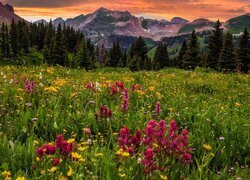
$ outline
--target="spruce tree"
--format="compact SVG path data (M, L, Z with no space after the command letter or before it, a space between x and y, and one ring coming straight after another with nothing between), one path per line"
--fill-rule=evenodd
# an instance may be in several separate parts
M207 60L206 62L208 67L212 68L217 69L218 59L219 61L221 50L222 50L223 42L223 29L221 28L221 24L219 20L218 20L215 25L213 31L212 29L212 34L209 40L208 49L208 53Z
M200 56L199 56L200 54L199 45L195 30L193 30L188 47L187 53L184 56L184 60L183 62L184 68L190 69L189 68L193 69L198 66L199 66L200 62Z
M13 57L17 57L18 55L18 42L19 44L18 39L18 37L17 26L13 18L10 28L10 39L11 49Z
M51 52L52 54L52 48L54 44L55 36L54 38L55 34L53 27L52 22L53 21L50 21L47 27L46 33L45 35L44 44L45 42L44 47L43 54L45 62L49 64L53 64L52 56Z
M247 29L246 27L243 34L240 38L238 54L239 61L241 65L241 68L242 72L247 73L249 69L248 66L250 62L250 38L249 33Z
M177 65L179 68L183 68L184 64L184 57L187 52L187 48L188 49L186 40L184 40L184 41L181 48L179 52Z
M131 48L130 55L131 59L135 59L132 57L136 57L140 58L137 60L140 61L139 66L142 68L144 66L144 62L146 58L147 54L147 49L144 39L140 36L133 44Z
M222 71L232 71L236 69L237 63L233 41L233 37L231 33L227 32L224 38L222 52L221 50L220 58L218 62L218 68Z
M117 38L116 42L113 43L113 47L111 49L109 53L108 66L113 67L118 67L118 65L121 60L122 56L122 52L120 46L119 41Z
M67 52L66 45L64 37L62 30L61 24L59 24L57 28L56 34L55 41L52 48L51 54L51 58L53 63L56 64L63 66L67 65L68 61L68 56Z
M155 69L158 70L158 68L162 69L168 66L169 64L169 56L166 44L160 43L157 47L154 58L154 61Z
M83 37L77 46L76 52L74 56L74 60L76 64L77 64L81 67L87 70L93 69L94 65L93 60L91 56L90 51L87 46L87 44L84 39Z

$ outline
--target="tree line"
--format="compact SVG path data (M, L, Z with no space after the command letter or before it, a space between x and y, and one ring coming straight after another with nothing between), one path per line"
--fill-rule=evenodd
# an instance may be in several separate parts
M215 24L208 41L208 46L205 52L201 49L195 29L187 39L184 39L182 46L179 51L178 56L170 58L169 51L167 46L164 42L159 43L152 59L147 55L148 49L143 38L139 37L132 45L130 49L126 50L122 49L118 38L113 44L111 49L107 49L103 46L94 46L90 39L85 38L84 34L80 31L76 31L71 27L59 24L57 27L53 26L51 20L49 24L39 23L27 23L23 21L16 23L14 21L9 25L3 23L0 28L0 57L5 60L14 61L24 58L24 55L31 54L35 50L43 55L43 63L50 65L58 65L72 67L80 67L89 70L96 68L109 67L129 67L132 71L145 70L159 70L168 67L175 67L185 69L193 69L197 67L206 67L225 72L230 71L236 71L245 73L249 72L250 54L250 36L247 29L245 29L236 46L232 34L228 31L224 33L219 19Z

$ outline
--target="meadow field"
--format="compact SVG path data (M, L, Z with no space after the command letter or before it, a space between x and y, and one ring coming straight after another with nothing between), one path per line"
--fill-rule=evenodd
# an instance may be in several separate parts
M184 179L194 180L199 179L250 179L250 77L246 74L223 74L200 69L193 71L187 71L175 69L167 69L156 72L150 72L142 71L133 73L126 69L106 69L89 72L79 69L70 69L61 67L35 66L0 66L0 179L61 179L115 179L169 179L173 180Z

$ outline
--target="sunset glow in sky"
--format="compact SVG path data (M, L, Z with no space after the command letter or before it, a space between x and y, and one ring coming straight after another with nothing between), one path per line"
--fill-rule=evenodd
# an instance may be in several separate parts
M166 19L168 20L176 16L185 18L191 20L198 18L207 18L213 20L219 19L224 21L236 16L245 14L250 12L250 0L0 0L1 2L5 3L9 3L15 7L16 14L21 16L28 20L34 21L42 18L48 20L51 18L53 19L57 17L69 18L77 16L81 14L85 14L90 13L96 10L101 7L113 10L117 10L128 11L137 16L141 16L159 19Z

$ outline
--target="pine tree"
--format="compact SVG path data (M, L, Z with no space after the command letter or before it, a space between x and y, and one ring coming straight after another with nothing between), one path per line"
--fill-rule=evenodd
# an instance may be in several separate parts
M220 58L218 62L218 66L221 71L232 71L236 69L237 63L233 41L233 37L231 33L227 32L224 38L222 52L221 50Z
M10 28L10 39L11 49L13 57L17 57L18 55L18 42L19 44L18 39L18 37L17 26L13 18Z
M187 52L187 48L188 49L186 40L184 40L184 41L181 48L179 52L177 65L179 68L183 68L184 64L184 57Z
M146 58L147 54L147 48L145 42L141 36L140 36L133 44L131 48L130 55L131 59L135 59L132 57L138 57L141 59L137 59L140 61L139 66L142 67L144 66L144 62Z
M240 38L238 54L239 61L242 67L241 68L242 72L247 73L249 69L248 70L248 66L250 62L250 38L249 33L246 27L243 34Z
M53 63L56 64L64 66L67 65L68 61L68 56L67 52L66 45L63 33L62 32L62 28L60 23L57 28L57 30L54 44L53 45L51 53L51 58Z
M90 50L87 46L87 44L83 37L77 46L76 52L74 56L74 60L76 63L77 64L81 67L85 68L87 70L93 69L94 68L94 64L93 60L91 56Z
M49 64L53 64L52 57L52 48L55 42L54 43L55 39L55 33L53 28L52 21L50 21L47 27L46 33L45 35L44 44L45 42L44 47L43 54L45 62Z
M221 24L219 20L218 20L215 25L213 31L212 29L212 34L209 40L208 49L208 56L206 62L208 67L212 68L217 69L218 59L219 61L221 50L222 50L223 42L223 29L221 28Z
M109 53L108 66L113 67L118 67L119 62L120 62L122 57L122 53L119 42L119 39L117 39L117 41L113 43L113 47L111 49Z
M8 26L3 23L2 22L1 33L1 38L0 36L1 44L0 42L1 46L1 56L4 58L9 58L10 56L10 50L9 35Z
M189 68L193 69L198 66L199 66L200 60L200 56L199 56L200 54L199 45L195 30L193 30L190 41L188 45L188 49L186 54L184 56L184 60L183 62L184 68Z
M155 69L158 70L158 68L162 69L168 66L169 64L169 56L166 44L160 43L157 47L154 58L154 61Z

